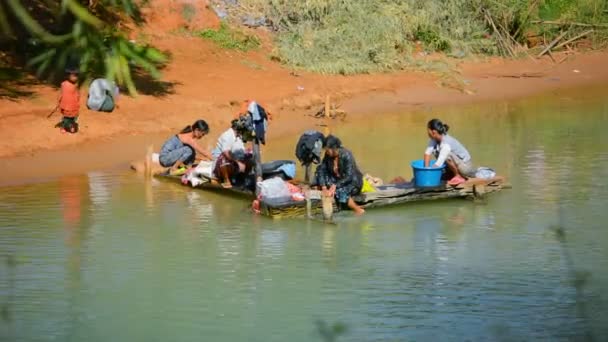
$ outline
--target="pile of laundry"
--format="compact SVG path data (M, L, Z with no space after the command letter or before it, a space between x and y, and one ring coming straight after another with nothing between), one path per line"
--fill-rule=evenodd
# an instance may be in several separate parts
M285 204L293 202L300 202L305 200L305 196L301 188L284 180L280 177L274 177L257 183L258 191L258 197L253 201L252 206L253 211L260 214L260 201L270 202L274 204Z
M305 200L304 194L300 188L286 181L279 177L272 177L274 178L267 179L257 184L259 191L258 200L281 199L290 199L294 201L301 201Z
M182 184L186 185L190 184L192 187L196 187L204 183L210 182L212 178L213 174L213 162L209 161L202 161L194 168L189 169L182 177L181 180Z

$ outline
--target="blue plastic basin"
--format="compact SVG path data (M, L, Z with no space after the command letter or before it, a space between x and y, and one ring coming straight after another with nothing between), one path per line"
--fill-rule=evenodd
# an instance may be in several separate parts
M431 161L428 168L424 168L424 160L414 160L411 164L413 170L414 178L414 183L416 187L435 187L441 185L441 179L443 171L445 164L438 167L433 167L434 160Z

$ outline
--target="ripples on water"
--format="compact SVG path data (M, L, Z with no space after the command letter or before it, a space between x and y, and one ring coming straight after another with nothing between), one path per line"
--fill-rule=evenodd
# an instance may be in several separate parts
M473 108L465 113L444 113L454 132L470 148L477 160L507 173L515 189L492 196L487 203L456 201L417 204L371 211L363 219L340 215L337 226L299 220L274 221L249 214L246 201L189 189L159 180L147 181L131 173L95 172L42 184L5 188L0 192L0 340L121 341L151 340L166 341L303 341L320 340L319 329L331 330L336 322L347 326L346 341L456 340L577 340L606 338L606 271L608 267L606 219L608 154L605 132L608 117L606 104L562 103L552 104L537 100L531 102ZM354 125L336 129L367 171L384 178L409 172L406 161L417 158L424 146L424 132L418 128L434 113L416 113L372 123L371 134ZM292 152L290 148L270 149L269 155L278 157ZM565 232L563 240L554 232L557 226ZM366 144L362 141L384 141L384 145ZM396 158L385 158L387 150Z

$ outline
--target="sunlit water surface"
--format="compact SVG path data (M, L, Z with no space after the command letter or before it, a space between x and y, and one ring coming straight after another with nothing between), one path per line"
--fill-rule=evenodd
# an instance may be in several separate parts
M337 336L343 341L470 340L606 340L608 336L608 230L605 222L608 218L608 104L606 88L541 97L517 102L496 103L450 109L427 108L414 113L376 115L332 128L353 151L363 171L388 179L397 175L412 176L408 161L421 157L426 141L424 126L429 117L438 116L451 125L451 132L468 147L478 165L491 166L508 177L514 188L491 196L484 204L458 200L422 203L369 211L362 219L341 213L335 225L299 220L276 221L251 215L244 200L195 190L165 181L148 181L128 171L96 172L46 183L0 189L0 341L322 341ZM266 158L292 158L295 137L266 146Z

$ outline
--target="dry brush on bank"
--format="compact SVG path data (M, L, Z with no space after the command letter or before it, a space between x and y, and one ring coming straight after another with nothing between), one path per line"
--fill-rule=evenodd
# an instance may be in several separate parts
M383 71L415 67L421 57L434 52L441 52L454 57L463 57L474 54L499 55L512 58L539 52L562 34L562 38L551 48L569 48L584 38L593 46L602 46L608 38L608 3L604 0L428 0L424 1L408 0L316 0L304 1L260 0L218 1L214 3L224 3L233 19L253 18L259 22L265 22L276 34L275 58L291 66L323 73L350 74Z

